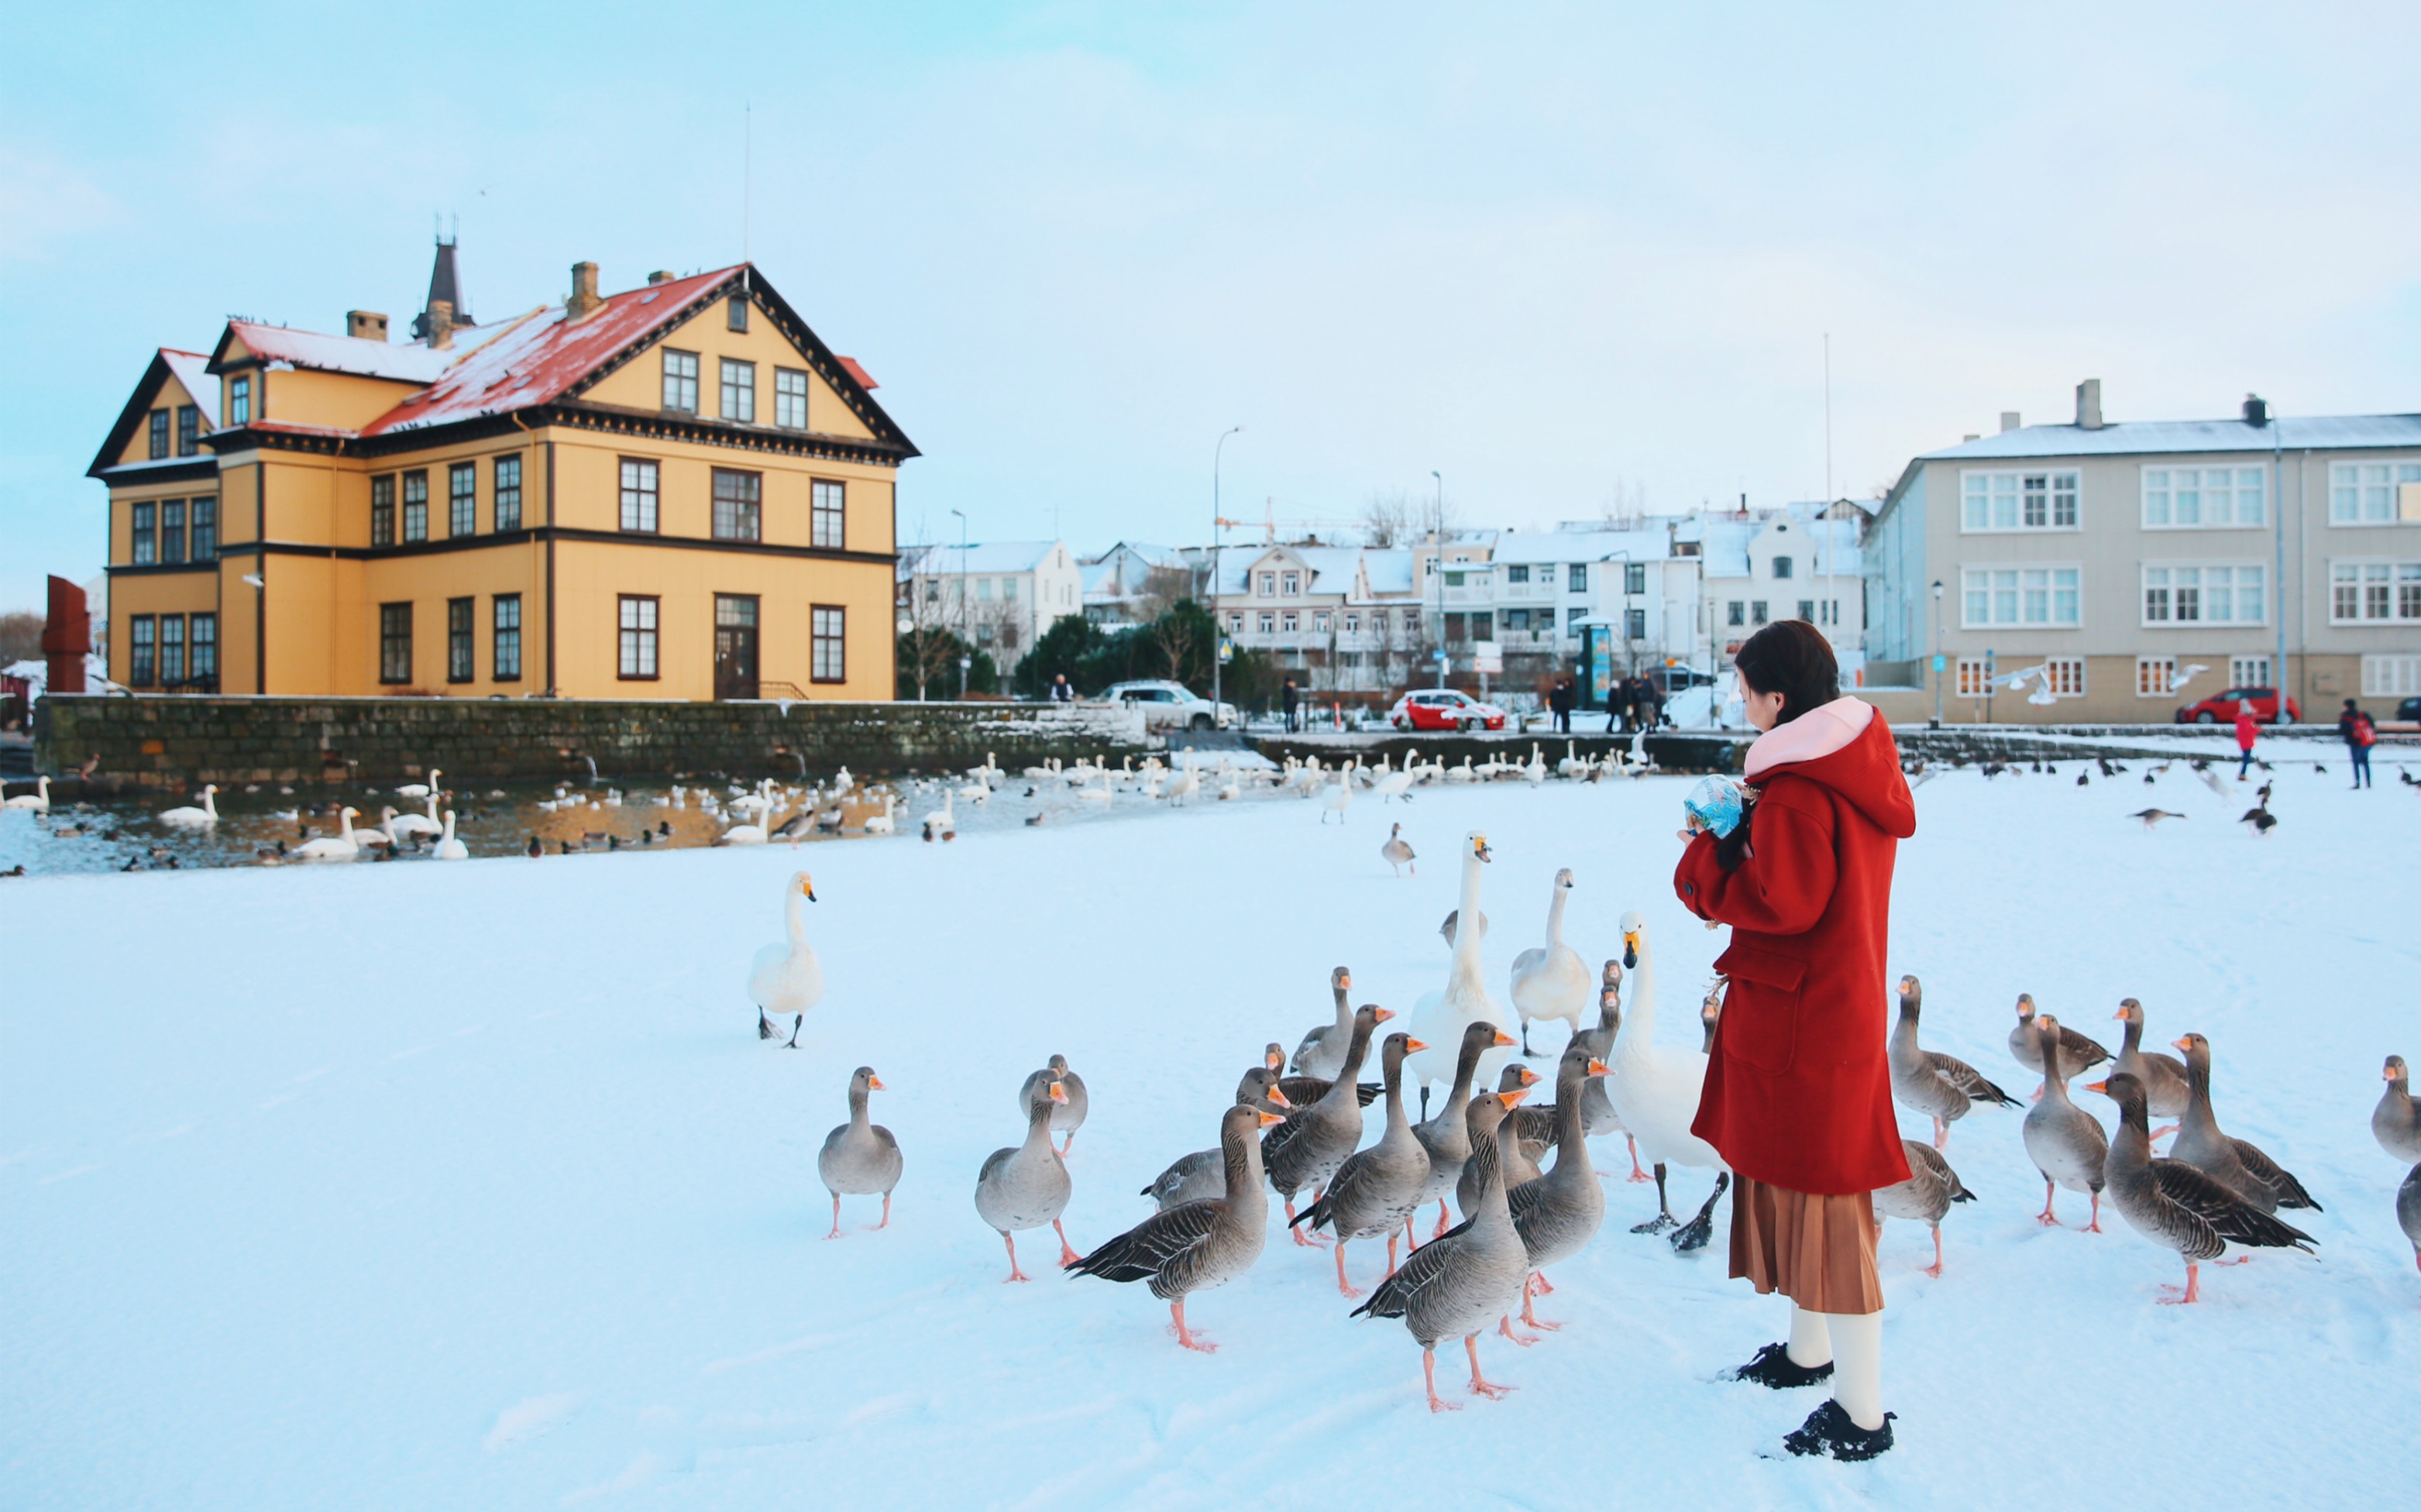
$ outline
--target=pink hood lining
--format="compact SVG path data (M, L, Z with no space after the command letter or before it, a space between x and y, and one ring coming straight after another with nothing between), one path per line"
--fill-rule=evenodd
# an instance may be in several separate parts
M1745 760L1744 780L1753 784L1778 767L1813 761L1845 749L1865 732L1876 714L1874 707L1853 697L1844 696L1759 736L1751 745Z

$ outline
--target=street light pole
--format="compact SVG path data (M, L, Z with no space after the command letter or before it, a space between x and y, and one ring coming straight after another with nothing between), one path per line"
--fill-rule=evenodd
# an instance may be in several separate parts
M1436 481L1436 524L1434 536L1433 575L1437 581L1438 629L1439 640L1434 662L1438 669L1435 686L1445 686L1447 659L1445 646L1444 603L1444 519L1442 473L1434 469L1431 475Z
M962 702L966 696L972 660L967 573L968 560L967 518L962 510L953 508L950 512L961 521L961 557L960 578L960 602L961 631L959 698Z
M1223 520L1220 506L1220 471L1225 441L1243 429L1240 423L1221 434L1214 448L1214 532L1213 563L1208 593L1210 613L1213 627L1213 641L1211 648L1213 681L1211 700L1215 724L1217 707L1221 697L1223 669L1218 652L1222 631L1217 598L1220 583L1223 551Z
M1932 674L1936 696L1936 706L1931 727L1937 729L1942 726L1943 713L1943 687L1944 666L1942 652L1942 606L1945 591L1945 585L1938 579L1930 585L1934 605L1933 665Z

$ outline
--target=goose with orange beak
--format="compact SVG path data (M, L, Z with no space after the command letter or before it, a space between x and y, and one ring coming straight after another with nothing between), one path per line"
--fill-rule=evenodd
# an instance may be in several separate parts
M850 1120L830 1131L819 1155L819 1174L833 1198L833 1227L826 1239L839 1239L841 1201L843 1194L882 1194L883 1205L877 1229L887 1227L892 1192L903 1171L903 1160L896 1139L886 1128L869 1122L869 1093L886 1089L871 1068L862 1066L852 1074L848 1094Z
M2197 1302L2199 1263L2219 1259L2231 1246L2312 1249L2313 1237L2262 1211L2194 1165L2151 1155L2148 1104L2141 1080L2122 1070L2085 1088L2112 1098L2119 1105L2120 1125L2109 1146L2105 1174L2106 1189L2122 1217L2143 1236L2179 1254L2185 1263L2188 1282L2177 1295L2162 1297L2163 1302Z
M1606 1206L1602 1189L1589 1161L1582 1093L1590 1080L1609 1075L1609 1067L1582 1045L1569 1046L1558 1062L1554 1115L1557 1151L1554 1167L1539 1178L1512 1189L1507 1197L1510 1215L1525 1247L1529 1270L1523 1290L1522 1319L1534 1328L1552 1329L1561 1326L1537 1319L1531 1307L1534 1293L1552 1290L1541 1272L1547 1267L1580 1254L1602 1224Z
M1053 1111L1066 1104L1067 1091L1057 1081L1048 1081L1037 1085L1028 1099L1028 1130L1023 1145L995 1150L981 1166L974 1200L980 1217L1002 1235L1012 1267L1007 1282L1029 1281L1017 1265L1012 1234L1051 1224L1061 1240L1063 1265L1078 1258L1065 1236L1060 1218L1071 1193L1071 1184L1059 1153L1052 1141L1050 1127Z
M1398 1232L1418 1206L1430 1171L1429 1155L1414 1133L1402 1104L1402 1068L1406 1056L1426 1047L1409 1035L1399 1032L1388 1036L1382 1045L1382 1060L1386 1103L1384 1130L1377 1143L1346 1158L1319 1199L1290 1224L1331 1228L1336 1238L1335 1255L1339 1293L1351 1298L1360 1296L1348 1280L1344 1252L1348 1240L1386 1237L1388 1243L1388 1270L1396 1270Z

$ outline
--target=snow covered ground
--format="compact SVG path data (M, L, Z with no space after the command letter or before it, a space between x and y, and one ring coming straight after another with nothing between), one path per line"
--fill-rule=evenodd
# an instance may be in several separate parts
M1711 1379L1782 1331L1783 1308L1726 1279L1721 1242L1695 1258L1623 1231L1651 1210L1652 1188L1613 1185L1608 1226L1539 1306L1567 1326L1532 1348L1482 1344L1510 1398L1432 1418L1400 1323L1347 1319L1327 1255L1273 1241L1254 1272L1188 1308L1219 1353L1181 1352L1146 1290L1048 1274L1048 1237L1023 1245L1036 1284L1005 1287L1000 1242L972 1210L976 1166L1020 1133L1014 1089L1052 1051L1066 1052L1092 1089L1067 1228L1087 1249L1147 1213L1136 1191L1173 1156L1201 1146L1257 1049L1326 1019L1328 968L1350 964L1357 996L1402 1009L1443 979L1456 837L1485 829L1492 988L1539 929L1554 868L1577 870L1570 933L1592 961L1617 949L1619 912L1644 909L1661 959L1663 1037L1695 1041L1695 1001L1723 940L1682 914L1668 887L1682 780L1426 790L1408 809L1358 801L1341 829L1307 802L1212 805L1126 822L816 848L809 924L831 983L795 1053L759 1045L741 987L752 951L778 936L783 849L10 882L0 1033L0 1501L10 1506L1239 1506L1319 1483L1353 1505L2160 1505L2364 1504L2405 1481L2421 1284L2392 1211L2398 1171L2366 1131L2383 1053L2419 1054L2412 876L2421 802L2397 783L2351 794L2332 773L2280 768L2276 833L2258 841L2181 765L2159 783L1946 773L1919 788L1920 834L1900 854L1893 965L1927 980L1926 1035L2025 1094L2004 1043L2020 990L2097 1037L2122 995L2144 1000L2154 1037L2211 1037L2222 1120L2295 1170L2328 1208L2305 1219L2322 1252L2205 1271L2203 1306L2155 1306L2178 1262L2125 1228L2041 1230L2015 1111L1980 1109L1954 1130L1947 1154L1981 1200L1950 1216L1941 1280L1920 1224L1886 1232L1886 1387L1901 1446L1863 1467L1757 1458L1817 1403ZM908 1162L889 1231L856 1199L835 1243L813 1157L862 1061L893 1089L875 1098ZM1394 818L1424 854L1418 879L1394 880L1375 851ZM2149 802L2192 817L2148 833L2124 816Z

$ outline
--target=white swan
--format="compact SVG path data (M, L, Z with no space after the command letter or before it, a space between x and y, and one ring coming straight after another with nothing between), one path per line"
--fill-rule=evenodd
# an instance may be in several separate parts
M1531 758L1526 767L1521 769L1522 775L1533 786L1542 784L1548 775L1548 768L1537 742L1533 742Z
M352 836L358 848L391 848L395 841L392 826L397 811L391 806L383 806L380 825L371 829L353 832Z
M214 806L215 785L206 785L202 793L202 803L198 807L187 805L165 810L157 817L161 823L179 827L202 828L217 824L220 817Z
M50 810L49 777L42 774L37 778L38 791L32 794L23 794L8 798L0 807L8 810L29 811L45 814Z
M1555 875L1544 945L1521 952L1513 963L1508 994L1523 1021L1523 1051L1525 1055L1533 1054L1527 1040L1527 1029L1532 1020L1543 1019L1566 1021L1574 1035L1580 1032L1583 1013L1589 1004L1593 981L1583 959L1563 941L1563 920L1573 880L1570 868L1562 868Z
M1419 776L1416 748L1408 748L1404 767L1399 771L1382 773L1374 787L1383 802L1398 799L1409 801L1410 789Z
M1179 771L1178 774L1164 788L1164 797L1174 805L1182 805L1186 801L1198 795L1202 787L1199 768L1188 762Z
M456 837L454 810L445 811L443 834L434 850L434 859L441 861L457 861L469 859L469 852L464 843Z
M415 799L430 797L441 790L440 779L443 770L432 768L427 784L415 783L399 786L394 789L397 795Z
M352 830L351 821L357 811L349 805L339 809L340 831L338 836L324 836L313 839L292 848L288 853L289 860L351 860L359 855L361 848Z
M438 818L438 794L432 791L426 796L429 812L426 816L415 813L398 813L385 824L388 831L397 836L405 837L439 834L444 827Z
M815 1006L823 995L824 983L820 962L805 938L801 900L817 901L808 874L797 871L785 883L786 941L762 947L754 958L747 986L749 996L759 1008L759 1037L766 1040L775 1032L766 1014L794 1013L793 1032L787 1048L796 1048L796 1037L805 1012Z
M1617 1030L1606 1086L1614 1111L1653 1169L1660 1192L1660 1215L1633 1231L1653 1233L1675 1224L1666 1192L1666 1167L1673 1164L1721 1170L1723 1159L1714 1147L1690 1131L1698 1108L1710 1056L1696 1049L1680 1050L1654 1045L1657 977L1642 914L1629 910L1622 915L1626 964L1632 972L1632 1001ZM1717 1195L1728 1185L1728 1174L1718 1176ZM1684 1237L1701 1225L1695 1222L1684 1229ZM1707 1219L1714 1198L1698 1219Z
M865 833L871 834L889 834L896 832L896 811L897 794L886 791L883 796L883 810L882 814L867 816L863 826Z
M1351 803L1353 795L1351 785L1349 769L1339 768L1335 783L1328 788L1324 798L1321 820L1322 824L1333 812L1343 822ZM1426 1037L1415 1033L1414 1038Z
M1483 1021L1501 1027L1504 1015L1486 990L1481 958L1481 930L1459 930L1445 989L1423 995L1415 1004L1410 1016L1409 1034L1427 1047L1407 1058L1404 1069L1421 1084L1426 1120L1429 1084L1452 1084L1464 1032L1472 1023ZM1463 919L1479 917L1481 867L1492 859L1485 835L1476 831L1468 834L1463 857L1459 912ZM1494 1086L1510 1050L1499 1046L1483 1053L1474 1085Z
M767 843L768 831L762 823L740 823L728 827L712 842L717 845L754 845Z
M1106 806L1113 803L1115 794L1109 772L1104 769L1099 772L1099 782L1079 789L1077 796L1082 800L1100 803Z
M955 792L944 787L944 804L942 808L927 812L918 821L921 827L942 830L954 829L954 811Z

